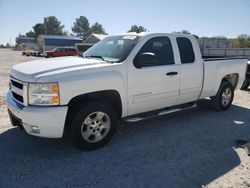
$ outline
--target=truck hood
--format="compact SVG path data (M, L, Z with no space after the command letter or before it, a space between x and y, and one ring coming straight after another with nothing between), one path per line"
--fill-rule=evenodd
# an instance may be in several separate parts
M110 64L104 61L96 59L89 59L78 57L59 57L61 58L56 58L37 60L25 63L23 63L13 66L13 67L10 73L11 76L19 80L26 82L34 82L39 78L43 76L46 76L60 73L65 72L67 72L67 70L71 70L75 68L84 69L97 68L105 66L110 65Z

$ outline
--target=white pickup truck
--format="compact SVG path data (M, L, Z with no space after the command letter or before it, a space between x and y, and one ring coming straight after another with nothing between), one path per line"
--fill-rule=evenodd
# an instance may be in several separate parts
M13 125L21 127L29 134L42 137L58 138L69 135L75 145L82 149L94 149L105 145L112 137L119 118L132 122L189 108L195 107L195 101L203 98L210 97L212 106L219 111L227 110L231 105L234 95L234 90L240 88L245 78L247 59L242 58L222 59L203 59L197 42L193 36L174 34L155 33L157 34L143 33L139 34L133 33L108 37L95 45L85 52L82 57L67 57L41 60L15 65L10 72L10 90L7 95L7 100L10 119Z

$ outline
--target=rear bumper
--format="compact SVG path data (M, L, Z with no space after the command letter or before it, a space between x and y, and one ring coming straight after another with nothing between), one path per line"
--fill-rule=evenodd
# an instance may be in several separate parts
M67 112L68 108L67 106L51 107L43 107L23 106L21 105L14 100L12 95L11 92L8 92L7 97L7 101L10 119L12 124L15 126L23 127L26 132L31 135L42 137L51 138L61 138L63 134L64 126Z

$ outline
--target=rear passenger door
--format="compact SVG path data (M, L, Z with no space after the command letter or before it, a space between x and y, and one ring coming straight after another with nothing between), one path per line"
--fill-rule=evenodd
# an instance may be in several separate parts
M197 52L195 53L194 49L199 49L199 47L195 41L190 39L186 37L176 37L176 40L178 48L180 60L180 95L178 99L177 104L180 104L190 102L197 100L202 88L203 76L203 65L201 61L201 57L199 57L200 53Z

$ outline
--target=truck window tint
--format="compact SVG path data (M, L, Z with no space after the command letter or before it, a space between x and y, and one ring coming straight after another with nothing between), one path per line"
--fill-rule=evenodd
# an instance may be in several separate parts
M187 38L182 37L178 37L177 40L178 48L180 53L181 63L185 64L188 63L193 63L195 59L194 53L191 41Z
M151 64L143 65L142 63L142 67L153 66L167 65L174 64L174 59L172 46L169 38L167 37L154 37L156 38L149 39L143 46L137 55L135 59L136 60L139 55L144 53L148 53L155 54L156 58L156 62L155 64Z

